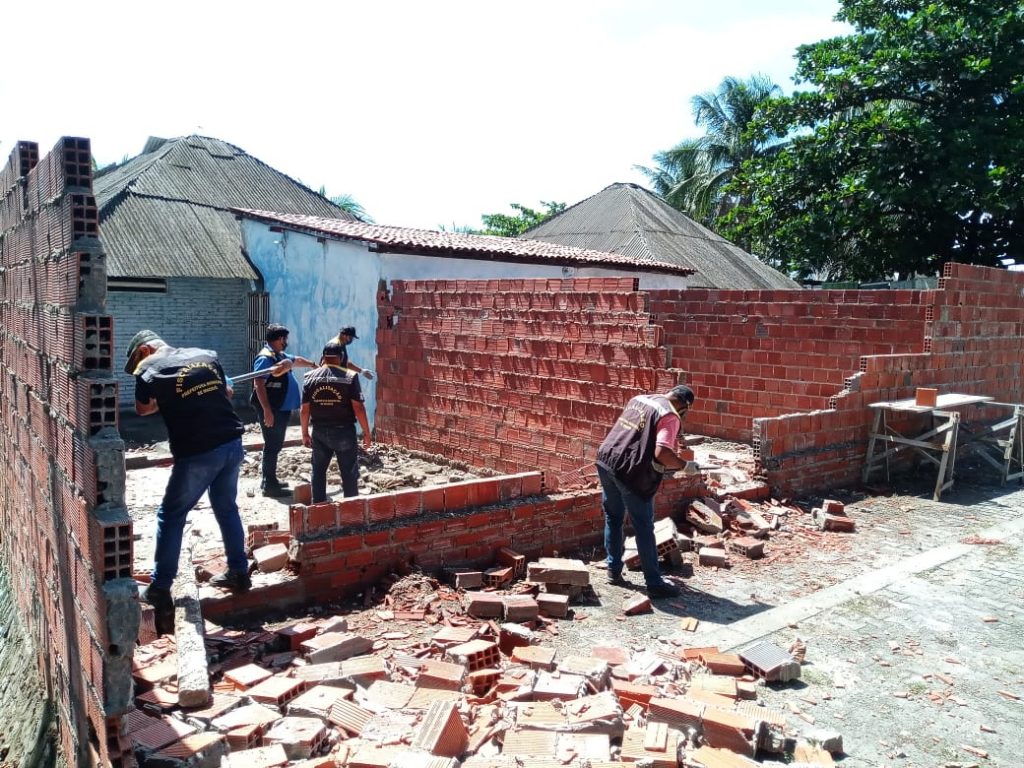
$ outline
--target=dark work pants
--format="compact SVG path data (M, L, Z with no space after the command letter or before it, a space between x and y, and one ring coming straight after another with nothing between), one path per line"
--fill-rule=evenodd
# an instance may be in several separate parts
M264 489L276 487L280 484L277 474L278 458L282 449L291 415L291 411L274 411L274 426L268 428L261 419L260 423L264 444L262 459L262 480L261 484Z
M345 497L357 496L359 492L358 485L359 476L358 465L358 443L354 424L343 426L322 426L313 425L311 437L312 446L311 489L313 504L327 500L326 483L327 472L332 456L337 458Z

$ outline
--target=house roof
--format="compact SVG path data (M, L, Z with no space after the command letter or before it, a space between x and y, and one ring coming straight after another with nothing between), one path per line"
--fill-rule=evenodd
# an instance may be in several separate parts
M327 199L233 145L211 138L194 135L167 140L149 138L142 154L96 177L94 186L107 262L107 274L111 277L194 277L254 279L259 277L242 252L240 227L231 209L237 206L267 207L329 218L356 220Z
M435 256L541 263L572 264L687 275L693 271L688 267L654 259L641 261L621 255L551 243L494 236L476 235L382 225L312 216L237 208L237 214L272 224L321 236L374 243L379 251Z
M697 273L687 281L689 286L729 289L792 289L800 287L795 281L670 206L657 196L637 185L616 183L523 233L519 238L616 253L642 265L652 260L671 263L693 270Z

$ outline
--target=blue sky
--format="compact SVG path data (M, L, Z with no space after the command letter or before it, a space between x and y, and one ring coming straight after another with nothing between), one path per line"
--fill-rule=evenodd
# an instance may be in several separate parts
M644 182L632 166L649 164L652 154L696 133L688 103L694 94L715 88L723 77L765 73L789 91L797 46L847 31L834 21L837 0L555 0L518 2L391 0L364 2L182 2L163 4L113 1L91 4L43 1L6 3L0 15L4 38L5 65L0 71L0 155L5 159L16 139L36 140L44 152L62 135L87 136L100 163L139 153L148 136L210 135L234 144L310 186L353 195L379 223L419 227L479 225L482 213L509 212L512 201L536 207L542 199L573 204L616 181Z

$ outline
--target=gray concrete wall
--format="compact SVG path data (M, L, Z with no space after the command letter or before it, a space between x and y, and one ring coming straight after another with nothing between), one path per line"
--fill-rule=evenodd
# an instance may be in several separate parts
M167 279L167 293L151 293L124 291L109 291L107 297L107 312L113 316L116 333L115 370L120 387L120 400L123 405L134 403L134 379L122 373L122 369L129 341L138 330L148 328L158 333L170 345L180 347L198 347L216 350L227 375L235 375L251 370L248 348L248 297L252 289L250 281L233 279L175 278Z

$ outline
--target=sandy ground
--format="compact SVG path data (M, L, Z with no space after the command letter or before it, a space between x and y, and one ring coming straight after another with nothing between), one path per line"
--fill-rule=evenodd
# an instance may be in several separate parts
M367 494L437 484L456 482L478 476L460 464L451 464L440 458L417 454L393 446L375 445L367 452L360 451L360 494ZM132 516L135 539L134 561L136 573L146 573L152 567L157 511L172 469L168 466L152 466L128 470L126 481L126 502ZM261 450L248 450L243 462L238 485L238 502L243 525L276 523L281 530L287 530L289 498L264 498L260 492ZM292 486L309 481L310 450L300 446L284 448L279 458L278 475L282 482ZM220 549L220 536L206 495L188 517L193 534L204 538L203 548ZM127 458L144 457L156 459L168 456L167 444L163 442L129 444ZM332 462L328 475L328 495L339 500L342 496L336 462ZM250 442L259 438L259 428L249 425L244 441ZM298 427L290 427L287 439L297 441L300 437Z

